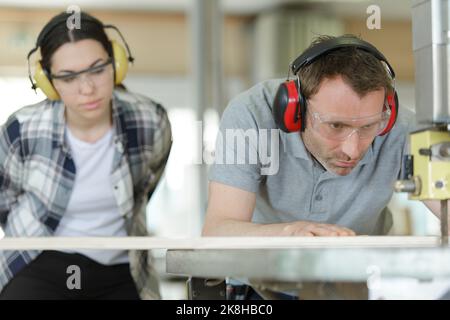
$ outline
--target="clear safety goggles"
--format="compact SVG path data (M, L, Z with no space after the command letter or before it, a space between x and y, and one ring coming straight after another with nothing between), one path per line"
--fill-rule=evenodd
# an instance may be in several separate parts
M341 117L333 115L324 115L313 111L308 108L308 112L311 117L312 127L316 131L322 136L328 139L344 141L356 132L360 139L372 139L381 133L387 126L391 113L390 108L385 108L385 111L379 113L374 115L364 117L350 118Z
M62 93L67 94L75 94L79 93L80 85L85 81L92 86L99 87L106 85L111 83L113 76L112 58L107 60L107 61L98 65L76 72L70 72L65 74L59 75L51 75L51 78L55 87Z

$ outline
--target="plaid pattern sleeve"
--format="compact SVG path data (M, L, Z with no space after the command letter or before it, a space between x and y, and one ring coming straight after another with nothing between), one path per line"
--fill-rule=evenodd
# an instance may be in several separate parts
M6 237L41 236L52 236L65 212L76 177L76 169L64 136L64 106L60 101L52 102L45 100L43 102L23 108L13 114L0 130L0 224ZM128 236L147 236L145 215L146 205L162 174L170 152L172 140L170 124L165 109L147 97L123 91L115 91L113 99L113 123L115 130L115 149L112 174L113 190L120 213L126 220ZM158 285L150 254L146 251L130 251L130 266L132 274L142 298L159 298ZM1 251L0 256L0 290L21 270L41 253L37 251Z
M20 124L15 118L10 119L2 128L0 138L1 138L0 143L0 226L4 227L11 209L14 205L15 200L17 199L20 188L20 173L23 169L23 161L20 152Z

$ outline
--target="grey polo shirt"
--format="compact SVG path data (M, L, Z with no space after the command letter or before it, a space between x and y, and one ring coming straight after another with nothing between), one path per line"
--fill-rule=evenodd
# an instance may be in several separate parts
M402 157L408 150L408 132L414 127L414 113L401 107L395 127L386 135L376 138L358 165L346 176L340 176L325 170L313 160L302 141L299 133L285 133L278 129L272 117L272 102L276 91L282 80L277 79L260 83L233 99L227 107L222 117L216 145L216 159L209 172L209 179L244 190L256 193L257 199L252 221L258 223L275 223L302 220L335 224L350 228L358 234L375 235L386 234L392 225L392 218L386 206L392 196L394 183L400 176ZM242 154L242 142L239 147L238 136L244 143L245 154ZM267 150L263 146L266 141Z

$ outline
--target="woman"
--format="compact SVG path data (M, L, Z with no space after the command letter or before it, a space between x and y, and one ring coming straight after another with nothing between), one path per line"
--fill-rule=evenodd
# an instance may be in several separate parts
M64 12L52 18L39 35L36 48L40 48L42 58L35 73L36 85L49 97L40 103L20 109L10 117L0 131L0 225L7 237L68 236L146 236L145 209L149 198L161 176L171 148L171 130L165 109L148 98L128 92L119 84L127 72L121 47L109 41L101 22L88 14L81 13L80 28L68 28L67 20L73 17ZM40 251L0 251L0 299L131 299L159 297L157 281L147 252L118 250L80 250L38 252Z

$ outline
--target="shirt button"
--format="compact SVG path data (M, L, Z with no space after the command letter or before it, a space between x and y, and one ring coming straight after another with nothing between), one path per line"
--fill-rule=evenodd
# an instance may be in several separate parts
M124 147L123 145L120 141L116 141L117 150L121 153L125 152L124 151Z
M316 195L315 198L316 201L321 201L323 199L322 195L318 194L320 195Z

